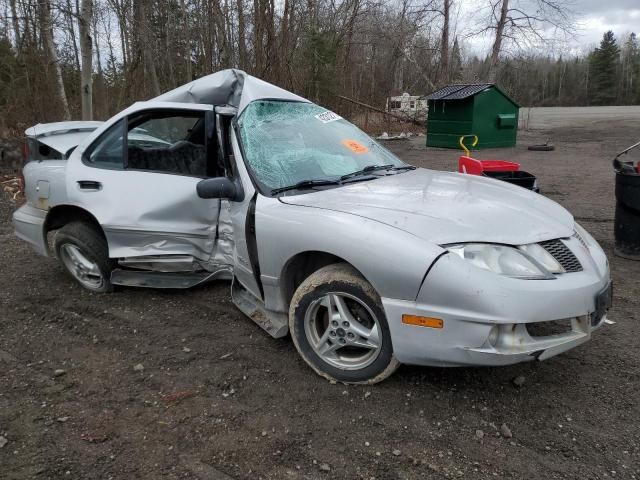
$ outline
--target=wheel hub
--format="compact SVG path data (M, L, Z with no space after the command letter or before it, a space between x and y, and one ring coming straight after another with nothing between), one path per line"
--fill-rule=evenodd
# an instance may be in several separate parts
M354 370L364 368L372 363L380 353L382 341L380 334L380 324L372 310L360 299L350 294L339 292L331 292L310 304L305 315L305 333L312 348L321 359L331 365L344 370Z
M104 280L100 269L96 262L90 260L78 246L71 243L64 243L60 249L60 254L62 262L75 279L83 285L91 289L96 289L101 287Z

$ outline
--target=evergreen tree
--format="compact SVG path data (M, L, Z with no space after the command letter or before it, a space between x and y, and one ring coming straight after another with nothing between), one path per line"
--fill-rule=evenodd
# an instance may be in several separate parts
M608 30L604 35L599 47L592 52L589 59L590 69L589 96L591 104L596 105L610 105L616 103L618 80L617 78L620 59L620 50L613 32Z

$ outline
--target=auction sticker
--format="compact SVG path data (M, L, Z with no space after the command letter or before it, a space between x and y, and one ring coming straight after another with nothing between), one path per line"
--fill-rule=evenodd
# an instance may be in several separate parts
M326 111L316 115L314 116L323 123L329 123L338 120L340 120L342 117L333 112L329 111Z
M368 148L356 140L349 139L345 139L340 142L347 148L353 152L357 154L363 154L369 152Z

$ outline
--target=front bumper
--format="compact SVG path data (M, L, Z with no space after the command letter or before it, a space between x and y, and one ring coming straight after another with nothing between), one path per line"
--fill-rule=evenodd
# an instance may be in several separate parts
M584 267L584 271L560 275L555 280L522 280L505 277L477 269L455 255L446 255L436 262L429 273L416 301L381 298L390 328L395 356L401 363L436 366L500 366L535 360L544 360L587 342L594 331L609 322L606 315L597 311L596 298L609 286L609 272L606 258L599 247L592 247L592 252L579 245L572 245L572 249ZM443 319L442 328L430 328L402 323L403 314ZM565 329L548 335L539 335L540 327L552 321Z
M45 240L44 231L44 224L46 219L47 211L33 207L26 203L13 213L13 223L16 236L25 241L38 253L48 257L48 248Z

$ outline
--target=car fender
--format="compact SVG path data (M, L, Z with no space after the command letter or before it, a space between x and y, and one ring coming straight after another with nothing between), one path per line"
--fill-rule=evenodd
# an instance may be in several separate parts
M441 247L427 242L407 232L389 225L353 214L313 207L285 204L277 199L260 196L256 207L256 230L261 279L265 287L265 305L269 308L282 311L288 307L281 279L284 270L290 259L303 252L322 252L336 256L352 265L371 283L380 296L413 301L416 297L429 267L444 251Z
M66 160L47 160L45 161L32 161L26 164L23 170L23 174L25 181L25 194L27 203L42 210L47 210L53 206L67 202L66 180L65 182L66 168Z

